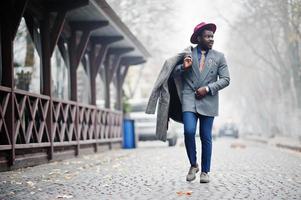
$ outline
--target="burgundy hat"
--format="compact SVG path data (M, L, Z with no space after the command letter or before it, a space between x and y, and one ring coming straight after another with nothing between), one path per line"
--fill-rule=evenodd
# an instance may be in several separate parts
M198 43L197 38L197 37L202 30L206 29L211 30L214 34L216 30L216 25L212 23L208 23L202 22L201 23L197 25L194 29L194 31L190 39L191 43L196 44Z

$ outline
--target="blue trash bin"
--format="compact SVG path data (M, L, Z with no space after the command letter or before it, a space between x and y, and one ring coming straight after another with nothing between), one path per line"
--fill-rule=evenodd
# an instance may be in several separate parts
M134 148L136 147L135 140L135 133L134 120L130 119L124 119L123 124L123 148L127 149Z

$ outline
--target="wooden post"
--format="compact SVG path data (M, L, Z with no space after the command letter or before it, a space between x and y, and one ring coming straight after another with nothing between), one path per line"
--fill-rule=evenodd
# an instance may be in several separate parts
M1 15L0 17L0 85L2 85L2 75L3 77L2 72L2 26Z
M41 22L41 28L42 58L42 79L41 81L42 85L41 89L41 93L50 97L48 111L47 110L46 120L46 124L48 131L50 135L50 144L51 144L48 155L49 159L53 159L54 147L53 145L54 141L54 134L52 124L53 124L52 115L52 92L51 94L52 89L52 85L51 58L51 47L50 24L50 15L49 13L45 13L45 17L44 18Z
M1 52L6 55L2 55L2 73L6 75L2 77L2 82L4 86L11 88L11 94L9 100L7 109L7 113L5 117L7 122L7 128L9 133L12 146L11 152L9 158L9 165L13 165L15 160L15 142L16 144L15 137L15 121L14 90L14 72L13 59L14 61L13 52L13 44L16 33L22 17L27 6L28 0L21 0L17 2L7 1L9 2L1 2L1 26L6 28L1 28L1 40L2 48Z
M71 83L70 84L71 100L78 102L77 101L77 69L80 62L86 50L91 33L95 29L107 26L109 23L106 21L72 21L74 22L70 22L71 30L71 36L69 40L70 70L70 79ZM76 155L79 155L79 151L80 147L79 143L80 137L80 133L78 129L79 117L78 115L79 111L78 105L77 107L76 116L76 120L75 124L77 135L77 148ZM82 33L81 37L79 38L79 42L77 42L77 31L81 31Z
M123 109L122 100L123 96L122 93L122 89L125 77L127 73L129 66L132 65L140 64L145 62L142 57L129 56L125 56L120 59L119 64L116 71L117 80L116 84L117 94L117 100L116 109L122 111Z
M9 131L12 147L9 158L9 164L13 166L15 159L15 138L14 140L15 134L15 118L14 113L15 115L14 100L14 76L13 55L13 35L9 23L2 22L3 24L6 28L1 30L2 31L1 35L2 51L3 54L5 51L5 55L2 56L2 73L6 75L2 77L2 81L3 85L8 87L11 88L11 92L7 109L5 117L6 118L8 133Z
M104 72L105 74L104 78L105 88L105 108L108 108L109 110L110 106L110 88L109 73L109 68L108 63L109 65L108 58L105 62Z
M107 26L109 22L105 21L89 21L85 22L79 21L74 21L70 23L71 27L71 36L69 42L70 67L71 95L71 100L76 101L77 101L77 84L76 71L79 64L84 54L87 47L88 41L89 41L91 32L95 29ZM77 31L81 31L82 33L80 40L77 43Z
M105 106L106 108L110 108L110 85L112 81L114 74L115 74L121 60L122 53L123 54L124 54L134 50L134 48L130 48L125 47L121 48L111 48L107 51L110 51L107 53L105 65ZM110 62L110 56L112 56L113 54L115 58L111 64Z
M121 36L95 36L90 38L91 42L92 48L89 55L90 59L90 69L91 75L90 79L91 83L91 95L92 93L91 103L92 105L96 105L96 84L95 86L96 75L100 72L100 68L102 65L105 59L110 45L115 42L122 40L124 38ZM101 48L99 48L99 51L96 51L96 47L101 44Z
M48 159L53 159L54 149L54 140L55 134L53 130L53 123L52 108L53 104L52 97L52 80L51 61L51 57L58 40L63 28L66 14L67 10L61 10L57 11L57 15L51 28L50 25L50 11L46 12L45 13L44 17L41 21L41 56L42 60L41 75L42 75L41 80L41 93L45 95L49 96L49 105L46 116L46 126L48 130L50 141L50 146L48 154Z
M116 83L117 95L116 108L117 110L121 110L121 111L123 110L123 106L122 101L123 103L122 87L122 75L121 73L122 65L120 64L116 72Z

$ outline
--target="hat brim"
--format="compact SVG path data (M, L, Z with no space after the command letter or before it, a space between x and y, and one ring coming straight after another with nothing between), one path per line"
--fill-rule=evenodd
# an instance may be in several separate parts
M216 25L212 23L209 23L201 27L196 31L193 33L190 39L191 43L196 44L198 44L197 38L200 32L205 29L210 30L214 33L215 33L216 29Z

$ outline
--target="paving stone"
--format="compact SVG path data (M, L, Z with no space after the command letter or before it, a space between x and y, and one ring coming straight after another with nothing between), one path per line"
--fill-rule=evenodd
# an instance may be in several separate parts
M301 199L301 154L248 141L240 140L218 139L213 142L212 166L210 174L210 184L199 184L199 172L196 180L190 183L185 181L186 174L189 168L183 141L175 147L169 147L165 144L160 142L147 142L139 143L139 148L131 150L114 150L53 163L6 172L0 173L0 199L26 199L30 200L39 199L76 199L80 200L99 199L109 200L114 199L122 200L131 199L168 199L255 199ZM246 148L233 148L234 144L241 143ZM198 160L200 160L200 144L198 139Z

